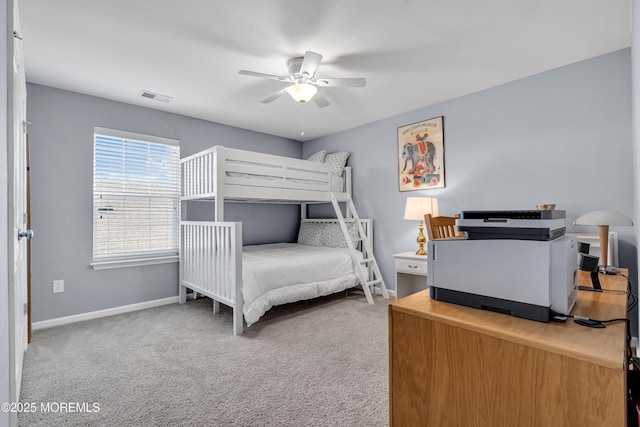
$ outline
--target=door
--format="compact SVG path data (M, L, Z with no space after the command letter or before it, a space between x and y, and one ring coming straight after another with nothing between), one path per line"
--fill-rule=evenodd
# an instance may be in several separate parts
M13 27L14 31L13 44L12 90L8 94L11 99L9 106L11 137L9 142L12 146L13 156L13 169L9 175L9 188L13 187L9 205L10 220L13 224L13 282L9 284L10 302L13 306L13 337L12 341L13 353L12 373L15 386L15 401L19 401L22 375L23 358L27 345L28 332L27 311L27 241L31 236L27 222L27 209L26 186L27 182L26 153L26 84L22 53L22 43L18 17L17 2L13 1Z

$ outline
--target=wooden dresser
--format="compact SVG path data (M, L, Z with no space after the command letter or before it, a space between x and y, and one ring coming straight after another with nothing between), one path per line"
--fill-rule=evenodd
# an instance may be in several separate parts
M533 426L578 426L583 427L626 426L626 322L609 323L605 329L594 329L577 325L571 319L564 323L542 323L501 314L433 300L426 289L389 304L389 325L390 425L399 427L412 426ZM579 291L578 301L572 313L596 319L604 319L626 317L627 298L625 292L608 292L598 293ZM624 277L599 275L603 289L627 290L627 283ZM590 285L589 274L579 271L578 284Z

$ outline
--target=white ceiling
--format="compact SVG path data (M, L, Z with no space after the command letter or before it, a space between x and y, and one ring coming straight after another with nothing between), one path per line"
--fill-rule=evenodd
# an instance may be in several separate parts
M302 141L313 139L464 95L554 68L630 46L630 0L238 0L19 0L27 81L35 83L175 113ZM319 88L332 105L320 110L313 102L301 107L286 95L267 105L258 102L285 87L285 83L237 74L240 69L287 76L287 61L310 50L324 55L315 77L363 77L368 80L365 88ZM141 98L138 94L142 89L173 97L169 104Z

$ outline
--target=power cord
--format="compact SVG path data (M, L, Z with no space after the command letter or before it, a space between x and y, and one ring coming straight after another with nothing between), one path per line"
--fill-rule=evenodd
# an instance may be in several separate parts
M605 328L607 323L621 322L622 321L628 322L629 318L616 318L600 320L577 315L565 315L551 311L552 321L561 322L565 322L569 318L573 318L574 322L582 326L594 328Z
M577 315L565 315L552 311L551 312L551 317L553 321L564 322L569 318L573 318L574 322L582 326L593 328L605 328L607 323L621 322L622 321L626 322L627 332L627 339L630 340L629 323L629 318L617 318L600 320ZM626 293L628 302L627 307L627 313L631 312L638 304L638 299L632 292L630 279L623 274L617 273L612 274L624 277L627 281L627 291L607 289L602 289L602 292L621 293Z

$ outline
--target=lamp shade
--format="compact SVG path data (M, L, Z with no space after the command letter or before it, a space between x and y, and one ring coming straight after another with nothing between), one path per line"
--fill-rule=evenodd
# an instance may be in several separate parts
M311 84L303 83L297 83L285 89L289 94L296 102L303 103L310 101L317 92L317 88Z
M602 211L596 211L585 214L579 217L574 221L574 225L605 225L628 226L632 226L633 224L632 220L626 216L616 212L612 211L600 210Z
M438 202L437 198L427 197L408 197L406 201L404 217L405 220L424 220L425 214L430 214L434 216L438 216Z

